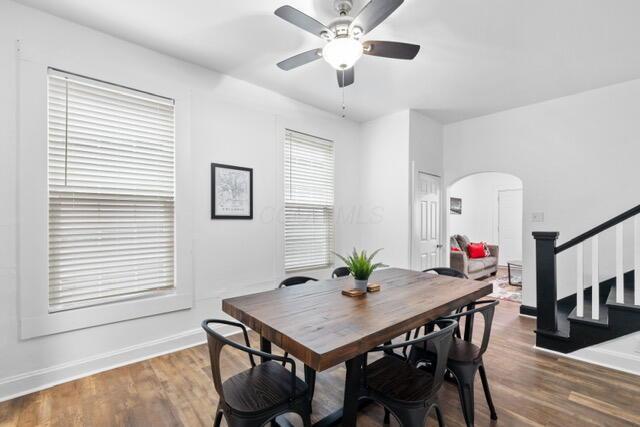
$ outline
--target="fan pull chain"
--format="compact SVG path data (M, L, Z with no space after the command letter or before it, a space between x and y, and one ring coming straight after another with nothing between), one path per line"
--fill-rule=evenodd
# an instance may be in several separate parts
M346 118L346 114L345 95L344 74L344 70L345 69L341 70L342 74L342 112L341 116L342 118Z

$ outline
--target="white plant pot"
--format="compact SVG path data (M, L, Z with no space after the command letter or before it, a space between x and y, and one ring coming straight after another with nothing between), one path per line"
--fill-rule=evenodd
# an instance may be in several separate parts
M354 279L355 285L355 289L357 289L365 291L367 290L368 279L364 280L360 280Z

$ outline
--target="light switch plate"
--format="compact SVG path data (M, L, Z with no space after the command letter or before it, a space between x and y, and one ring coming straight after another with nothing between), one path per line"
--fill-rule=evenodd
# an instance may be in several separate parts
M534 212L531 214L531 218L532 222L537 222L539 223L544 222L544 213L542 212Z

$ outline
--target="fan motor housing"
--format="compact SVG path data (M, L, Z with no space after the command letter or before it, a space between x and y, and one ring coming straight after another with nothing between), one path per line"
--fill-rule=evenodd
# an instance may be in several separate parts
M329 28L335 33L336 37L344 37L348 36L349 32L349 27L353 19L348 16L342 16L332 21L329 25Z

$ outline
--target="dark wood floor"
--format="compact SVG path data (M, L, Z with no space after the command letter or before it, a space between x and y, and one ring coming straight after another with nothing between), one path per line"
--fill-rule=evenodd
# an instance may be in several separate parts
M534 320L518 316L518 304L503 301L497 308L491 344L485 358L489 379L500 420L491 423L478 378L476 382L476 425L529 426L621 426L640 425L640 378L635 376L575 361L540 354L532 351ZM167 426L172 425L211 426L217 399L210 379L208 353L204 345L87 377L0 404L0 426L31 426L40 425L63 426ZM314 420L341 406L344 368L338 367L318 374ZM445 384L440 398L448 426L463 426L463 421L456 390L452 384ZM382 410L373 405L365 409L357 421L360 426L382 425ZM231 373L248 366L244 360L230 353L224 371Z

